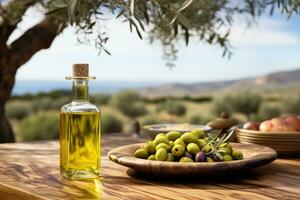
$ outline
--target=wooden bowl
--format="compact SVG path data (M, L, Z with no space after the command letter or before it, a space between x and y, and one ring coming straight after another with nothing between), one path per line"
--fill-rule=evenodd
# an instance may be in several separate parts
M252 144L257 144L267 146L272 148L277 151L278 154L287 156L288 155L294 156L295 154L300 153L300 132L273 132L259 131L243 129L236 129L236 137L238 142Z
M197 128L198 128L204 131L204 132L208 132L212 129L211 128L210 126L195 124L154 124L152 125L147 125L142 128L142 131L147 133L148 134L154 139L157 134L162 133L166 133L170 131L177 131L182 133L189 132ZM173 127L180 126L181 125L190 125L188 126L190 127L179 130L171 128Z
M251 169L257 167L267 164L275 160L277 156L276 152L273 149L259 145L249 144L231 143L234 149L240 150L244 156L244 160L238 160L226 162L218 162L210 163L206 162L200 163L181 163L177 162L157 161L136 158L133 156L135 151L136 150L144 145L144 143L138 143L140 144L135 144L123 146L113 149L107 154L112 161L130 168L139 173L143 173L148 174L155 176L179 177L184 176L204 176L218 174L225 174L228 172L235 172L243 170Z

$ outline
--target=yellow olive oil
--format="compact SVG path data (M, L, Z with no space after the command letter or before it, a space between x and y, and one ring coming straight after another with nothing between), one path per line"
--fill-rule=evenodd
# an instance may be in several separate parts
M88 64L73 64L73 76L65 78L73 80L73 101L70 103L63 106L60 111L60 169L62 176L68 179L90 179L99 177L100 173L100 162L101 158L100 145L101 132L100 123L100 111L97 106L89 102L89 92L88 81L96 77L90 77L88 73L89 69Z
M100 112L66 112L62 111L60 115L60 166L61 174L65 177L69 179L78 179L95 178L99 176L100 170L100 162L101 158L100 145Z

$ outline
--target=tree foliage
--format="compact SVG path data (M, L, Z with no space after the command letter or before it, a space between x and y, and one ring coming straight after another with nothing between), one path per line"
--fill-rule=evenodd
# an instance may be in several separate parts
M135 31L141 39L145 30L149 32L150 42L160 41L163 46L164 55L168 65L171 65L176 58L176 54L178 50L178 41L183 40L188 46L191 36L208 44L219 45L223 50L223 56L231 56L231 47L228 38L230 31L230 27L234 21L235 15L242 16L249 22L267 11L272 15L276 9L290 18L294 13L299 14L300 4L299 0L245 0L241 1L229 0L130 0L50 0L47 6L49 11L48 14L54 14L59 19L68 17L70 23L78 28L78 32L82 32L86 34L92 34L96 27L98 31L97 37L95 41L96 47L109 53L105 47L108 40L108 36L101 25L104 16L114 16L117 18L122 18L123 22L128 22L130 31Z
M104 51L110 54L106 47L109 36L106 32L103 23L107 18L119 18L124 22L128 22L130 31L135 31L140 38L144 36L143 32L148 32L150 42L159 41L163 47L164 56L168 65L172 65L178 50L178 43L181 39L188 46L191 37L209 44L220 46L223 50L223 56L231 57L232 51L228 37L230 33L230 28L234 20L243 16L247 22L253 21L263 13L268 12L272 15L276 10L286 15L288 18L295 14L299 14L300 6L299 0L245 0L241 1L229 0L124 0L50 0L46 1L38 0L30 0L16 1L16 0L6 6L1 5L0 10L0 15L7 24L14 25L20 22L25 11L32 5L40 4L44 9L45 13L49 16L63 28L68 24L76 27L80 42L93 42L95 46L100 52Z

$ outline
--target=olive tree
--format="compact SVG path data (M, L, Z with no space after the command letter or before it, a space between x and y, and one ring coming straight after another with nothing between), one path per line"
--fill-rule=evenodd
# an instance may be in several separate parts
M171 65L176 58L176 53L178 50L176 44L182 39L187 45L191 37L197 38L201 41L214 45L219 45L223 50L223 55L231 56L231 51L228 36L234 19L234 15L239 15L254 18L261 15L264 11L273 13L275 9L279 10L288 16L299 13L299 0L246 0L242 1L228 0L110 0L2 0L0 3L0 135L0 142L10 142L14 141L14 136L10 125L5 116L5 104L9 98L13 87L17 70L25 63L38 51L49 48L52 42L59 33L69 26L75 27L80 35L87 35L80 41L93 40L100 51L104 51L110 53L106 48L108 40L108 35L103 28L102 25L104 18L113 17L119 18L129 25L131 31L136 31L138 36L142 39L144 31L148 32L149 42L160 41L163 47L163 51L168 65ZM7 43L8 39L20 23L25 12L31 7L37 5L43 8L41 10L45 15L44 19L27 30L19 37L9 44ZM97 37L93 38L96 33Z

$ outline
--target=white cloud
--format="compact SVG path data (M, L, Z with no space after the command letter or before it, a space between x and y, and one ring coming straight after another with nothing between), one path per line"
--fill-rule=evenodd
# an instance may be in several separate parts
M284 45L291 45L300 44L300 37L290 31L288 31L286 27L288 25L283 21L272 19L262 19L255 24L249 28L242 24L237 24L232 27L231 34L229 38L234 46L263 46Z

